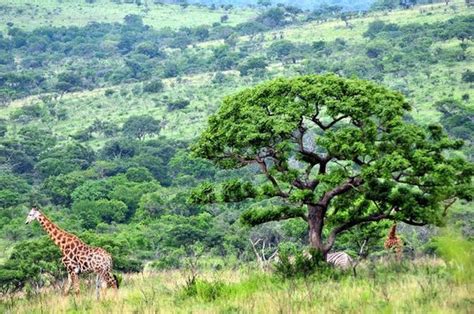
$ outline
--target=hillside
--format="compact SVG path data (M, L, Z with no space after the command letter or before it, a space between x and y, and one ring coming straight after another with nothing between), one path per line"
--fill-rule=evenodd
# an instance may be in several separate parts
M51 26L55 27L68 26L84 26L91 22L112 23L121 23L126 15L133 14L142 16L145 24L157 29L169 27L173 28L186 27L193 27L201 25L211 25L216 22L220 22L220 17L225 14L229 18L227 22L231 25L235 25L255 16L254 11L241 9L235 11L218 8L211 10L206 7L191 6L187 7L170 4L166 5L152 4L137 5L133 3L122 3L118 4L107 0L101 0L92 2L68 0L62 1L60 7L55 0L38 1L34 3L27 1L2 1L0 8L0 15L5 23L0 24L0 30L5 33L9 21L15 26L27 30L31 30L41 27Z
M463 60L457 60L457 54L462 53L456 38L439 39L425 47L426 43L416 43L421 54L407 64L421 61L418 70L405 73L400 67L403 63L396 61L394 68L384 73L377 73L376 63L393 56L379 56L373 59L367 56L366 47L369 39L363 36L368 24L374 21L381 21L385 23L395 23L401 26L411 22L432 24L446 21L452 18L470 14L471 10L463 6L447 9L441 4L408 10L401 10L388 13L375 12L361 17L354 17L350 21L351 28L346 27L343 21L334 19L324 23L310 22L282 28L276 32L270 31L260 33L257 42L254 36L239 36L235 38L237 44L230 50L241 51L247 50L246 59L256 56L268 56L271 45L281 39L294 43L296 63L290 64L286 61L282 64L278 57L269 58L268 71L262 77L237 75L232 67L217 71L209 54L225 44L224 40L204 40L182 51L174 49L167 52L169 59L176 61L169 64L164 59L164 65L177 67L175 76L164 80L166 86L163 93L154 95L131 92L141 88L141 84L132 83L116 85L101 83L117 93L110 97L104 96L104 88L86 87L93 90L65 94L59 101L68 118L62 121L54 121L53 130L63 136L73 135L81 126L92 123L94 119L103 119L120 124L130 115L138 113L148 113L167 123L161 134L170 137L178 136L187 139L195 138L206 121L206 117L216 109L219 102L219 95L225 95L265 79L282 75L293 75L325 71L335 71L347 76L355 75L377 80L392 88L402 90L415 107L412 116L423 124L439 119L439 114L432 106L436 100L452 97L457 99L466 94L472 98L472 91L468 84L461 80L462 72L472 64L473 49L469 44L464 53ZM159 103L164 103L166 98L188 98L192 104L184 110L169 112ZM78 58L63 65L52 63L45 68L59 72L63 71L72 65L79 70L91 62L84 59ZM329 60L318 59L319 56L326 56L327 52L316 54L307 46L320 41L333 45ZM7 115L22 106L33 104L38 97L15 100L1 111ZM213 84L211 79L218 71L226 75L226 84ZM199 60L202 65L199 69L186 69L186 63ZM111 64L118 66L127 59L119 55L110 59ZM441 56L442 62L427 61L425 48L434 59L436 54ZM382 38L379 49L383 51L391 42ZM398 53L403 53L413 47L400 47ZM157 72L162 67L163 61L157 65ZM372 40L369 45L377 45L378 41ZM190 21L194 14L190 8ZM100 57L98 65L104 63ZM182 124L183 119L191 123ZM91 104L101 105L99 109ZM108 22L102 20L97 16L99 22ZM457 84L447 84L455 80ZM107 71L108 66L101 71ZM130 98L133 93L133 102Z
M366 311L406 311L408 306L427 311L465 312L472 303L472 272L460 274L459 269L472 267L471 255L448 250L453 243L467 252L472 246L473 227L472 184L474 92L474 7L461 0L404 6L388 1L377 1L378 7L363 12L373 1L346 1L340 6L312 6L320 1L304 1L302 10L289 5L254 5L256 1L241 1L241 5L226 6L228 1L191 1L175 5L158 1L1 1L0 7L0 61L0 311L42 311L51 304L14 297L12 293L31 295L48 290L53 301L65 276L58 251L38 224L23 224L28 210L35 204L59 226L75 234L89 244L106 248L114 256L115 270L123 274L125 288L119 292L119 300L126 311L150 311L154 308L201 312L303 311L319 306L325 311L357 311L355 304L362 302ZM317 173L311 164L304 177L322 188L337 187L351 173L348 184L373 198L369 202L351 194L347 200L337 197L329 208L323 236L329 238L329 230L356 211L373 210L384 202L407 202L411 215L427 219L422 228L399 222L397 231L403 242L402 262L383 246L393 221L368 222L339 235L332 248L363 260L360 278L322 268L322 275L305 273L284 262L270 273L259 274L259 254L268 257L276 251L297 256L309 242L307 216L299 213L309 196L292 188L294 173L305 170L298 152L265 173L256 164L242 167L222 161L202 142L221 131L215 125L224 110L255 109L246 88L253 88L259 100L281 82L304 75L311 81L314 74L322 75L322 85L347 80L353 94L377 108L375 123L381 123L383 115L396 107L398 118L388 114L393 124L404 123L398 145L357 147L364 154L380 148L381 168L403 165L402 154L411 154L419 179L388 184L394 173L401 179L403 171L380 175L379 186L370 180L357 189L354 173L366 166L364 156L337 162L342 153L334 155L335 164ZM108 298L95 305L90 292L76 303L73 298L61 300L57 311L117 311L117 303ZM331 125L325 116L320 131L308 127L310 135L301 134L299 145L314 148ZM274 189L280 179L295 207L279 213ZM346 133L336 128L331 143L348 139L339 148L346 154L358 133ZM347 302L328 292L317 292L327 285L344 294ZM448 284L455 297L447 303L440 300ZM266 222L259 210L280 221ZM390 127L379 126L376 132L390 132ZM398 184L402 187L394 193L385 192ZM379 102L378 92L392 101ZM301 268L317 266L305 264L301 254ZM310 197L326 195L322 189ZM419 214L417 205L429 208ZM368 170L377 177L377 166ZM263 183L270 177L274 187ZM287 275L295 269L296 279ZM416 222L409 217L398 221ZM253 130L251 123L242 128ZM393 281L403 273L403 280Z

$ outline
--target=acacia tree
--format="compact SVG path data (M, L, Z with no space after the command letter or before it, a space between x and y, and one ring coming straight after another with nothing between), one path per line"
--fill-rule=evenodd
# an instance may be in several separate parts
M124 124L122 128L124 134L129 137L136 138L139 140L144 140L147 135L153 135L158 134L161 128L159 121L148 115L143 115L139 116L132 116L127 119Z
M309 244L325 255L330 250L339 234L357 225L384 220L402 221L411 225L441 224L446 205L458 197L470 199L472 194L470 183L473 167L462 159L447 157L444 151L459 148L463 143L448 138L437 125L424 128L404 121L403 116L410 107L401 94L369 82L356 79L345 79L332 74L304 76L290 79L277 79L225 98L219 111L209 118L208 126L194 147L196 153L225 168L236 168L256 164L266 180L254 179L257 193L246 193L248 197L269 198L272 205L261 208L253 207L243 212L241 219L252 226L269 221L299 217L309 222Z

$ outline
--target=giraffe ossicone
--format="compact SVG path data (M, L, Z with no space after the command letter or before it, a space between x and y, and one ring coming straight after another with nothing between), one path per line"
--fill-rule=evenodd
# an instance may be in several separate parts
M62 254L62 261L65 266L68 273L68 281L65 288L66 295L73 286L77 295L79 292L79 287L78 274L85 273L93 272L97 274L97 283L101 282L106 283L107 287L118 288L118 283L117 279L112 273L112 256L105 249L90 246L81 241L78 237L65 231L49 220L50 219L37 208L33 207L30 211L25 222L27 224L37 220L50 237L59 248ZM96 289L100 287L98 283Z

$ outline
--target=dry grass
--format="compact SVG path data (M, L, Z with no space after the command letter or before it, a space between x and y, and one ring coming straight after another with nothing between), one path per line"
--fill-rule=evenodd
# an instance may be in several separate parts
M415 263L399 265L384 265L380 264L360 267L359 276L355 278L349 275L340 275L332 278L317 276L288 280L284 280L272 274L263 274L249 268L244 268L237 271L228 270L220 271L204 271L199 274L196 289L192 294L186 287L187 273L182 271L151 272L124 277L121 289L116 292L109 291L99 302L95 300L93 289L84 289L80 296L63 297L56 291L45 292L34 297L4 299L0 311L8 313L131 313L306 313L314 312L327 313L469 313L474 303L472 282L462 284L452 280L445 264L437 260L420 260Z

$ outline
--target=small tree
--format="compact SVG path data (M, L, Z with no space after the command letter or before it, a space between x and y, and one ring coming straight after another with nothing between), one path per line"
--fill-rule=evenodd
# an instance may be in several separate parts
M285 11L281 8L272 8L268 10L259 15L256 20L269 27L278 27L283 26L286 24L285 17Z
M164 86L163 82L159 79L156 79L144 85L143 90L143 92L148 93L158 93L162 91L164 87Z
M267 53L268 56L277 59L282 59L286 57L292 53L295 49L295 45L291 42L287 40L283 40L272 43L270 46Z
M321 76L313 75L294 78L274 80L225 98L218 113L210 117L208 126L193 149L200 156L212 160L223 168L235 168L256 164L266 180L255 179L254 184L259 183L258 194L246 193L245 197L270 197L272 205L261 208L253 207L244 212L241 219L251 225L298 217L308 222L310 245L326 255L332 247L338 235L360 224L385 220L402 221L412 225L440 224L445 211L443 201L459 197L472 199L471 177L474 169L464 160L447 158L444 150L461 148L462 142L450 140L437 125L427 129L404 122L403 116L410 107L401 94L369 82L356 79L346 79L331 74Z
M161 128L160 126L160 122L152 117L147 115L140 116L130 116L124 124L122 129L124 134L129 137L136 138L139 140L144 140L147 135L154 135L158 134Z
M462 80L467 83L473 83L474 81L474 71L466 70L466 71L462 73Z
M265 70L267 65L268 65L264 58L262 57L252 57L243 62L238 68L240 72L241 75L249 75L251 71L256 70Z

